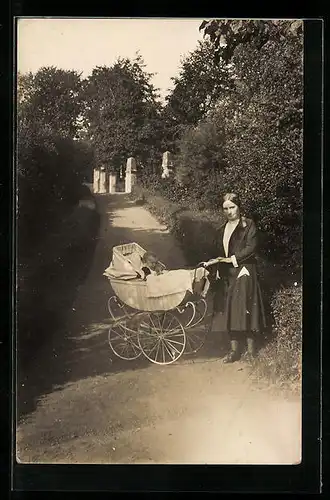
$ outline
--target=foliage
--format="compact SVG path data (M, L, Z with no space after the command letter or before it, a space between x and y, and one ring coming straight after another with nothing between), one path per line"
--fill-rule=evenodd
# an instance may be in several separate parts
M230 69L227 65L214 63L214 50L212 44L206 41L200 42L199 40L197 48L182 59L178 77L173 77L174 88L167 98L167 102L162 114L162 118L164 122L165 134L163 146L166 149L175 150L177 140L179 140L187 125L196 125L201 118L210 110L220 97L226 96L233 89L233 81Z
M78 115L81 110L79 96L80 77L75 72L59 70L53 67L40 69L36 74L18 75L17 131L17 153L18 221L19 249L20 255L32 254L36 245L46 237L48 230L61 221L65 213L72 207L79 197L80 186L86 175L87 164L86 145L72 139L78 132Z
M221 174L225 168L224 157L224 132L222 124L218 121L205 120L196 127L188 127L179 142L179 151L176 157L176 180L181 187L189 187L189 194L191 198L199 201L199 208L207 207L220 208L219 186L221 185Z
M138 162L144 164L147 160L152 161L153 157L153 151L159 149L158 143L160 139L160 125L159 118L160 106L157 100L156 90L150 82L152 74L145 72L142 57L138 55L133 61L126 59L119 58L113 66L109 67L104 66L95 68L89 78L84 82L83 93L85 104L85 122L88 128L88 136L95 149L95 158L98 165L104 165L107 170L114 170L118 172L129 156L134 156Z
M134 186L132 191L131 198L138 204L146 204L151 213L156 216L156 218L171 229L172 229L175 221L175 214L179 212L182 208L180 204L174 202L169 199L162 196L156 188L155 185L152 187L148 187L138 185Z
M272 304L272 308L274 320L274 331L275 335L273 341L260 350L258 358L255 362L256 373L265 376L278 384L287 384L288 382L292 384L301 383L302 369L302 286L293 286L288 288L283 288L279 290L273 295Z
M185 210L179 214L175 222L174 229L174 233L181 245L188 263L189 265L194 266L199 262L207 260L217 255L217 250L214 244L217 230L222 221L221 217L217 218L206 213L201 212L199 213L193 212L189 210Z
M81 90L81 84L80 75L75 71L67 71L51 67L44 67L35 73L19 74L18 79L17 99L18 103L17 109L19 122L23 127L28 128L31 132L41 130L47 135L73 138L77 137L79 126L78 119L82 111Z
M228 63L233 56L237 47L247 44L258 50L270 41L280 42L292 38L297 38L301 37L303 29L302 21L298 20L234 20L215 19L208 21L204 20L199 28L212 44L214 49L214 55L216 62L223 60Z
M209 258L216 250L214 246L215 236L217 230L224 221L222 214L206 211L199 210L197 206L190 203L188 198L183 203L183 198L178 196L176 200L172 192L172 199L167 195L165 198L161 193L159 188L160 184L154 183L145 188L140 185L134 186L133 190L132 197L138 204L140 199L156 217L163 223L167 225L182 246L185 255L189 264L193 265L202 260ZM167 181L167 186L169 189L172 181Z
M279 262L286 268L289 279L296 280L301 264L302 178L302 84L302 38L293 34L285 38L280 33L276 39L274 33L262 47L246 42L238 44L231 58L235 79L235 90L220 100L197 125L186 129L179 142L179 151L176 156L178 181L189 189L190 197L204 203L205 208L220 208L221 202L220 194L229 191L238 192L241 196L246 214L254 217L262 233L262 249L267 259Z

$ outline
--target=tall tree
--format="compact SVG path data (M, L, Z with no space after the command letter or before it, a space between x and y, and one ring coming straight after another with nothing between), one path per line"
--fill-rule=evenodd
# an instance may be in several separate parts
M199 28L207 39L209 39L214 49L214 55L215 61L219 62L222 60L229 62L233 56L237 47L244 45L249 45L259 51L268 41L280 42L287 39L297 38L301 37L303 30L303 26L301 20L238 20L214 19L209 21L204 20Z
M19 74L17 85L17 169L19 228L21 249L33 251L33 245L45 237L48 228L57 223L76 201L84 175L86 175L86 165L81 162L82 153L79 155L78 141L75 140L79 131L79 117L82 111L80 75L74 71L66 71L52 67L44 67L35 73Z
M81 79L79 74L75 71L59 69L55 67L43 67L35 73L21 74L18 75L18 120L21 125L26 125L32 131L36 126L45 134L49 133L53 136L76 138L79 128L79 124L78 120L82 110L81 93Z
M94 145L96 160L99 165L103 165L109 170L119 170L129 156L133 156L143 165L157 147L160 140L159 125L159 117L161 106L157 100L158 96L155 89L151 83L152 74L146 72L142 57L138 54L133 61L119 58L112 67L98 67L93 70L92 75L84 82L85 118L88 128L88 135L90 140Z
M167 134L165 139L173 148L177 140L179 140L187 125L195 125L212 109L214 105L220 98L224 98L232 91L233 87L232 71L231 66L224 63L216 63L214 59L214 48L211 42L205 41L199 42L196 49L183 58L181 62L181 67L178 76L172 78L174 85L173 91L168 95L166 105L163 112L163 117Z
M199 123L192 132L183 136L178 157L180 173L188 184L195 197L207 200L210 207L221 203L219 192L223 190L238 191L244 200L247 212L254 215L271 241L267 248L270 257L284 262L289 273L289 267L299 269L301 252L302 182L302 129L303 107L303 39L299 23L267 23L246 21L244 25L236 21L218 21L212 23L213 29L217 26L219 30L213 43L219 51L220 63L223 57L232 65L235 88L226 99L221 99L205 119ZM229 47L232 51L230 59L225 49ZM261 32L268 38L260 41ZM225 38L220 42L221 32Z

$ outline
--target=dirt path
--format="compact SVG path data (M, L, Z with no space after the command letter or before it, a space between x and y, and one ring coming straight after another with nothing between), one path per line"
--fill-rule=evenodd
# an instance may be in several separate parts
M20 419L17 432L18 457L21 462L56 463L224 463L296 463L300 461L300 399L277 394L263 383L256 384L247 365L242 362L226 365L222 364L219 342L210 335L204 348L196 356L182 356L175 364L167 366L154 365L141 358L129 362L114 358L107 344L107 315L106 302L112 291L102 273L109 263L112 245L133 241L156 252L169 269L185 266L184 256L171 236L144 208L132 205L124 195L98 197L103 215L99 237L92 267L85 281L79 288L65 327L54 336L38 355L29 374L19 381L18 406Z

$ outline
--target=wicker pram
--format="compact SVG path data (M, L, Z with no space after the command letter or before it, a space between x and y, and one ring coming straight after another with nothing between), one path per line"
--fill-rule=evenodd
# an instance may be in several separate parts
M194 338L186 335L186 330L195 326L202 321L205 316L207 308L206 302L202 296L193 298L192 291L187 288L176 291L174 285L173 292L161 296L153 297L148 295L147 281L141 278L141 259L147 251L138 244L134 242L113 247L111 265L104 271L104 275L108 278L115 295L111 296L108 301L108 309L114 322L109 331L109 343L113 352L122 359L135 359L142 353L152 362L160 364L167 364L171 363L180 357L186 347L189 352L196 352L204 343L205 335L196 334ZM162 264L165 271L167 266ZM188 317L184 313L188 310Z
M131 243L114 247L113 254L112 265L103 273L108 277L114 292L120 300L130 307L140 311L167 311L173 309L181 304L187 294L187 290L176 292L160 297L148 297L147 292L147 282L139 277L139 265L137 256L141 259L146 252L146 250L136 243ZM162 264L165 270L166 265Z

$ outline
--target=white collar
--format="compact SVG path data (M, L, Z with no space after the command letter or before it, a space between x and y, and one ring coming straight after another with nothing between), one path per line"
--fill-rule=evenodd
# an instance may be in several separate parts
M228 224L231 226L235 226L239 223L239 219L239 218L232 221L227 221L227 225Z

